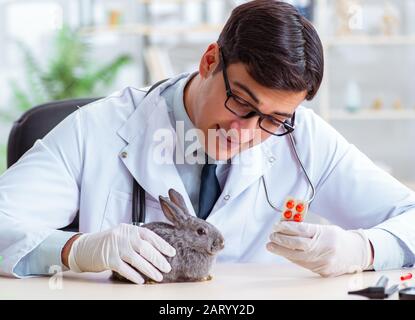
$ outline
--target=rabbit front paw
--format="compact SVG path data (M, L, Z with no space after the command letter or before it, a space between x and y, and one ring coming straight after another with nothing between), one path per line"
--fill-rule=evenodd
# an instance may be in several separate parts
M213 279L214 278L210 275L207 276L202 278L201 277L200 281L209 281Z

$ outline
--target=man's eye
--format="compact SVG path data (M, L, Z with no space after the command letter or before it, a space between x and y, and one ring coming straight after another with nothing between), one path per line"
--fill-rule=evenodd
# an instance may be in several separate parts
M279 116L274 117L276 116L272 117L278 121L276 122L280 122L283 123L289 119L285 117L277 117Z
M249 105L246 101L241 98L240 98L237 96L235 96L235 100L240 104L244 106L247 106L248 108Z
M276 122L285 123L283 122L288 121L289 124L290 121L288 120L290 119L284 116L272 115L271 118L273 122Z

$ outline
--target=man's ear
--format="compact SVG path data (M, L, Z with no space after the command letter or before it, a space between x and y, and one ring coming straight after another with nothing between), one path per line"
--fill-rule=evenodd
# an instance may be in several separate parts
M212 75L214 71L220 63L220 55L219 46L217 43L213 43L208 46L208 47L202 57L200 62L199 69L199 73L202 78L207 78L211 75Z

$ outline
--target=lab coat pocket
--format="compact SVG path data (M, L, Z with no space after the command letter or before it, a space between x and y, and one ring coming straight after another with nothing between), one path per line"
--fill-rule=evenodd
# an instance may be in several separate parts
M148 207L154 208L156 209L160 209L161 211L161 207L158 200L154 199L152 196L147 193L146 192L145 198L147 208Z
M163 213L159 201L157 200L147 193L146 194L145 198L146 204L146 216L145 221L146 223L150 222L159 221L168 222Z
M101 226L101 230L105 230L113 227L121 223L131 223L132 215L132 194L123 191L115 190L111 190L108 196L104 212L103 221Z
M132 223L132 193L130 193L113 189L109 193L106 204L104 214L101 230L109 229L121 223ZM161 209L160 203L146 192L145 200L146 204L146 215L145 222L160 221L167 221Z

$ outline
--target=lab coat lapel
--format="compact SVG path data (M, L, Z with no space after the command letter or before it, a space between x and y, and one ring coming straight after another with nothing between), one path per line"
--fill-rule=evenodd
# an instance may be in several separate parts
M120 159L140 185L154 198L158 200L159 195L167 196L170 188L174 189L182 194L191 215L195 215L194 209L173 161L173 153L175 149L176 141L176 135L170 121L165 100L160 94L164 87L168 86L179 78L175 78L170 80L156 88L146 97L141 102L137 107L133 114L117 132L128 144L120 151L119 155ZM160 148L164 150L163 157L160 157Z
M271 138L262 143L240 153L232 159L232 163L221 197L220 197L212 210L211 216L215 215L220 210L225 207L226 204L230 203L234 200L251 185L258 180L275 164L277 160L275 148L270 148L270 145L276 143L275 139L271 137ZM227 200L227 195L230 198Z

